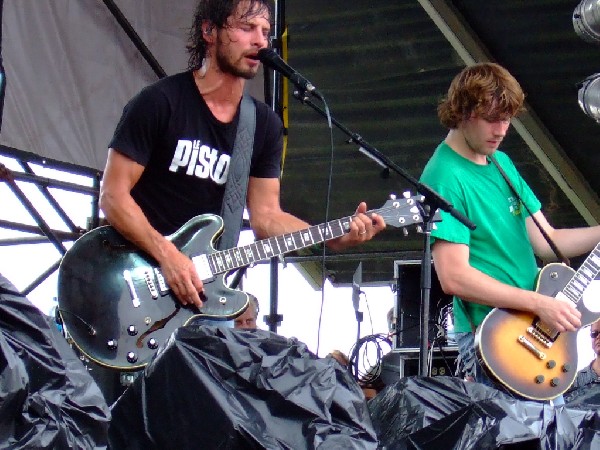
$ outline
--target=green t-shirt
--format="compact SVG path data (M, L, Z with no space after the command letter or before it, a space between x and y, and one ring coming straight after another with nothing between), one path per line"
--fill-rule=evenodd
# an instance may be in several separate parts
M460 155L442 141L426 166L420 180L435 190L476 225L476 229L472 231L446 212L441 212L442 220L432 232L432 245L436 239L469 245L469 261L471 266L500 281L513 286L533 290L538 270L534 253L527 234L525 220L529 215L517 199L496 166L490 162L486 165L478 165ZM496 150L494 157L507 174L521 198L533 213L540 210L541 204L505 153ZM472 331L469 319L465 314L466 308L475 326L479 325L492 308L479 304L460 300L455 296L453 303L455 332Z

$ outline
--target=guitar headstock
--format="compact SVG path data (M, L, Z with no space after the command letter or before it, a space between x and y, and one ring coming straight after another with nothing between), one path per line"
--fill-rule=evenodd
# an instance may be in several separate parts
M405 228L411 225L423 225L425 210L428 206L423 204L424 196L420 195L411 196L410 192L405 192L402 198L398 198L394 195L390 195L390 199L378 210L372 211L382 216L387 226L398 228ZM438 222L442 221L440 211L436 210L435 214L433 215L432 222ZM416 229L420 232L422 231L421 226Z

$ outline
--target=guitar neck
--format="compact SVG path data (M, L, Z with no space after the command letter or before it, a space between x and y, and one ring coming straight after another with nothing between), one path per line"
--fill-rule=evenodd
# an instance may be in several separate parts
M580 300L587 288L600 272L600 243L599 243L581 265L562 291L570 300L576 303Z
M305 229L270 238L263 239L247 245L212 253L205 255L212 274L217 275L264 260L340 237L349 231L352 217L349 216ZM196 259L201 257L191 258L196 264Z

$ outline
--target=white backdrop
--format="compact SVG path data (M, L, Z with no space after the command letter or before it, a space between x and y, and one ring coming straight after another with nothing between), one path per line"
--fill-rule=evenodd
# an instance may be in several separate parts
M101 0L4 0L2 23L2 54L7 80L0 144L59 160L102 170L106 159L106 148L126 101L146 85L159 79ZM187 66L186 39L193 17L196 0L115 0L116 4L168 75L184 70ZM262 98L262 76L253 80L249 89L257 98Z

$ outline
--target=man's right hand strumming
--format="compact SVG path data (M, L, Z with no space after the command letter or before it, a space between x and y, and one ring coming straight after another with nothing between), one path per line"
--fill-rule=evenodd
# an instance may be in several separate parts
M168 285L182 305L194 305L199 308L204 306L200 296L203 291L203 283L199 276L191 259L182 253L169 241L170 246L160 264L162 273Z
M568 300L564 300L542 295L533 311L534 313L543 323L552 327L559 332L564 332L577 331L581 326L581 313L577 310L572 302Z

